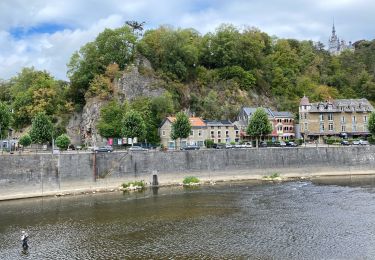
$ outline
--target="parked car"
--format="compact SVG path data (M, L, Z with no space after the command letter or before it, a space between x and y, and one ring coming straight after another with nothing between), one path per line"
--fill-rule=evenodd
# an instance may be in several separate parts
M103 146L101 147L94 147L94 152L111 152L113 151L113 147L111 146Z
M211 146L215 149L225 149L226 148L226 144L222 143L216 143Z
M149 150L140 146L132 146L131 148L130 146L128 150L131 151L145 151Z
M355 140L351 143L354 145L360 145L360 141L359 140Z
M267 147L267 142L266 141L262 141L259 143L259 147Z
M199 146L195 145L189 145L187 146L181 147L180 150L198 150L201 148Z
M359 140L360 145L369 145L369 142L366 140Z
M298 146L298 144L292 141L288 142L286 142L286 146L289 147L294 147Z
M350 145L350 142L346 140L342 140L341 143L341 145L345 145L346 146Z

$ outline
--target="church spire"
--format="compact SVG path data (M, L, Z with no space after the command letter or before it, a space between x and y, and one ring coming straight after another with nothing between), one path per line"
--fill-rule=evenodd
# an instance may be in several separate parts
M333 17L333 22L332 31L332 35L335 35L335 31L336 33L335 28L334 19Z

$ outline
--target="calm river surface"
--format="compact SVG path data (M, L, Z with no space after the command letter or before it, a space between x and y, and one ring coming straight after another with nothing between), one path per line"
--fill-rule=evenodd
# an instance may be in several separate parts
M348 179L344 180L333 179L301 182L269 183L230 183L199 187L195 189L171 188L150 189L140 193L117 193L0 202L0 259L252 259L375 259L375 178L359 179ZM30 236L28 253L21 252L20 231L27 230Z

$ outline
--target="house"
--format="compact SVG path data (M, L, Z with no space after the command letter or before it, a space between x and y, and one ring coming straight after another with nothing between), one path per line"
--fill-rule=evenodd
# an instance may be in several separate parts
M351 138L365 137L370 134L367 128L368 121L370 114L374 109L367 99L332 99L321 102L310 103L308 97L304 96L300 101L299 112L300 132L305 140L317 140L321 143L324 138L334 136L334 137Z
M178 140L178 143L171 138L172 124L176 119L175 117L168 117L163 120L160 126L159 131L159 135L161 140L161 144L165 147L172 149L176 148L175 145L179 146L181 140L181 146L192 145L204 146L204 141L207 136L206 131L207 127L205 122L201 118L197 117L190 117L189 120L192 127L191 132L188 138L180 140Z
M205 120L205 121L207 127L205 132L206 134L206 139L210 139L211 140L215 142L213 143L225 143L229 144L232 142L238 143L240 139L239 131L237 127L231 121L227 120L214 121L210 120Z
M284 140L291 139L295 137L294 116L291 112L283 111L284 112L274 111L269 108L263 108L266 113L271 124L273 128L271 134L267 136L274 141L279 140ZM257 107L242 107L239 113L238 119L235 123L240 131L240 135L243 140L250 140L250 137L247 135L246 130L252 115L256 111Z

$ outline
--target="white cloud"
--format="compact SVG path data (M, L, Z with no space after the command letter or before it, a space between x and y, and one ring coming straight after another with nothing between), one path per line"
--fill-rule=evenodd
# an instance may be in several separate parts
M17 0L0 0L0 7L0 68L0 78L8 78L14 75L25 66L33 66L39 69L50 71L52 75L60 79L66 79L66 65L73 53L86 43L93 40L105 27L112 28L122 26L126 20L146 21L146 28L155 28L161 25L166 24L184 28L189 27L195 28L203 34L216 28L222 23L231 23L237 26L255 26L271 35L288 38L320 40L325 44L331 31L332 20L334 16L337 32L341 38L353 41L364 38L370 39L375 33L373 26L375 19L371 12L375 7L375 2L368 0L299 0L270 1L256 0L236 0L230 1L218 0L214 1L206 0L181 0L177 1L161 0L98 0L84 1L68 0L60 1L36 0L31 1ZM44 24L55 24L66 29L49 34L45 33L34 34L21 38L15 38L9 33L12 28L26 28L35 27Z

